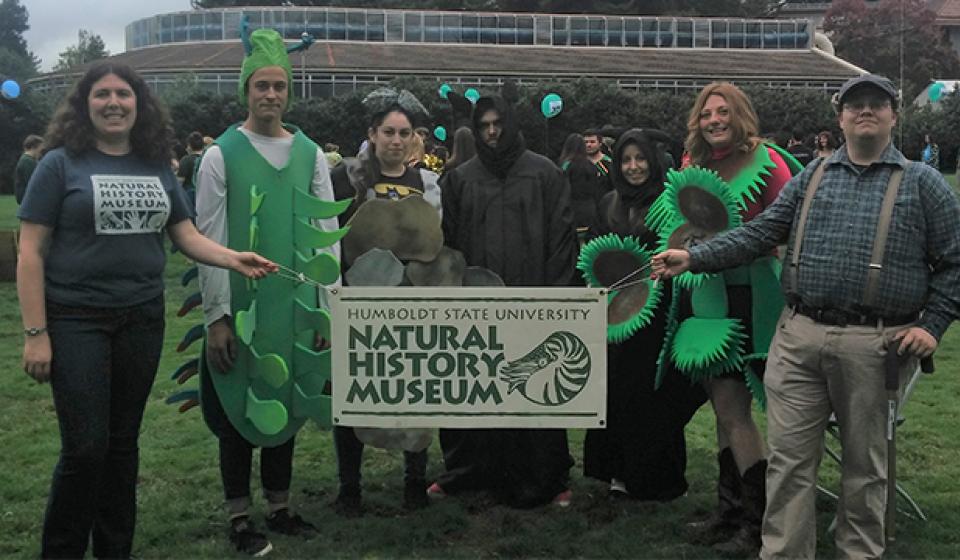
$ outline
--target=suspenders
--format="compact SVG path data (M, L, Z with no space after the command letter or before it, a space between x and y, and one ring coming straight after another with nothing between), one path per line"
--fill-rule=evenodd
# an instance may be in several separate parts
M892 171L886 190L878 218L877 227L862 304L865 309L871 308L875 302L881 273L883 266L883 258L896 197L904 172L904 168L897 168ZM789 292L798 294L798 275L800 252L805 232L806 223L813 198L822 180L827 163L824 158L814 172L807 186L802 203L793 245L791 259L787 272Z

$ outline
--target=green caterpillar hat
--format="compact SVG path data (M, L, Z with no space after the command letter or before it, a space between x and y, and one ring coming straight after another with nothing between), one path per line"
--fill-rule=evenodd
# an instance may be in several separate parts
M287 49L280 34L276 31L271 29L257 29L250 34L249 39L244 41L246 55L243 61L238 86L238 93L240 101L243 107L247 107L247 82L254 73L261 68L277 66L283 68L287 77L288 91L292 91L292 68L289 58ZM291 100L289 95L286 103L288 108Z
M608 294L607 337L609 342L620 343L650 323L661 298L662 287L649 279L647 274L641 272L648 266L651 254L643 249L633 237L621 237L612 233L593 240L583 247L577 265L588 285L595 287L613 287Z

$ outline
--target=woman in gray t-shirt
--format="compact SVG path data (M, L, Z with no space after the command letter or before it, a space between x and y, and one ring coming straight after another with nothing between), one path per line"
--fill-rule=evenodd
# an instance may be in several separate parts
M199 234L189 218L193 215L167 163L171 138L169 119L144 82L131 68L119 64L101 63L90 68L60 106L46 134L49 149L30 181L19 213L21 229L17 284L25 336L23 365L27 374L40 383L50 381L61 434L61 452L53 477L43 529L41 557L83 557L92 534L94 557L130 557L134 530L139 431L145 405L154 380L163 341L164 315L162 273L166 261L162 238L164 229L184 254L204 263L232 269L251 278L261 278L277 266L254 253L241 253L222 247Z

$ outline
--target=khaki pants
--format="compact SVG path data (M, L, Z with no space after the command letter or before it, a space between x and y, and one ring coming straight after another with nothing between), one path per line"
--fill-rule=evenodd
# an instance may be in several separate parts
M765 376L770 457L767 473L767 506L764 518L761 558L814 558L816 546L815 504L817 472L823 452L825 428L832 412L838 420L842 450L842 468L835 538L839 556L849 558L880 558L884 552L884 514L886 505L887 457L886 427L887 399L884 384L885 347L895 334L909 326L883 327L837 327L820 324L787 308L782 314L769 352ZM918 363L913 357L903 360L900 371L900 387Z

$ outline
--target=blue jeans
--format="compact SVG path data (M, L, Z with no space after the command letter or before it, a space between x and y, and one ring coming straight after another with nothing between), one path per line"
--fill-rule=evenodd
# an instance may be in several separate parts
M138 462L138 438L145 405L155 377L162 347L165 322L163 296L142 304L118 308L94 308L65 306L47 302L48 325L52 346L52 364L51 387L61 435L61 452L54 472L44 521L41 556L45 558L80 558L84 556L92 535L94 557L103 558L126 558L130 556L135 527Z

